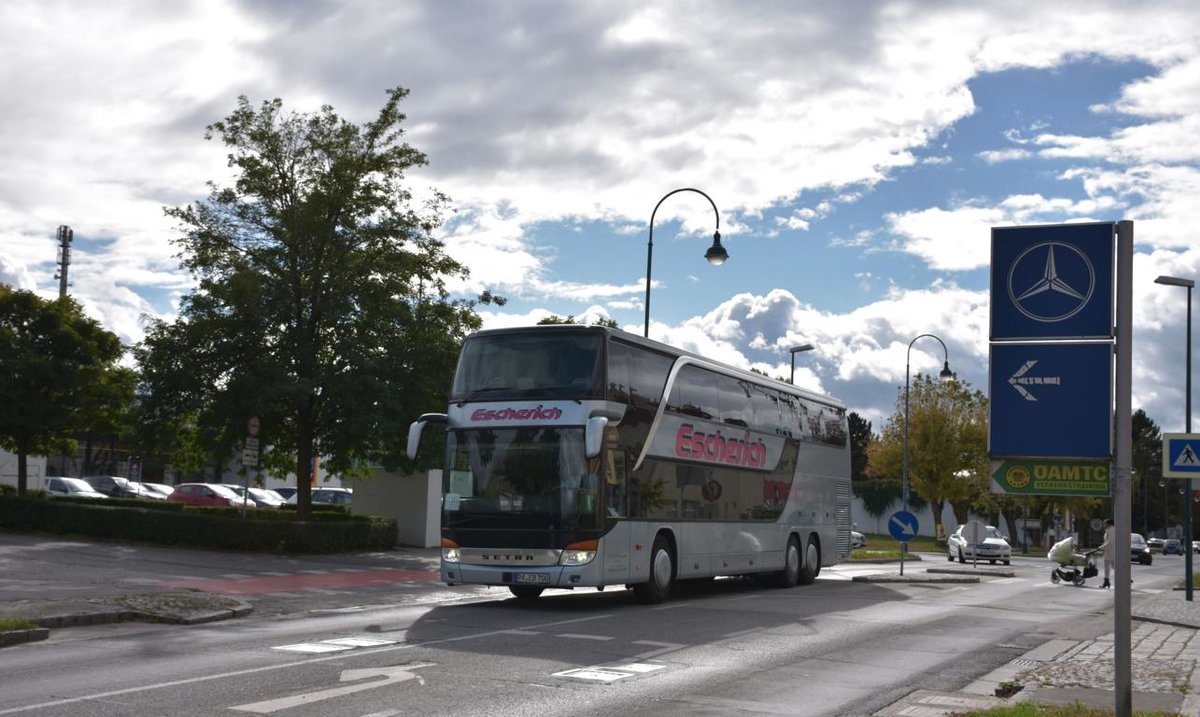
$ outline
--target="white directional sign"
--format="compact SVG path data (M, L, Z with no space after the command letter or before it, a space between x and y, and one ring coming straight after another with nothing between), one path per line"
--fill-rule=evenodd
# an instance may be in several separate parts
M1030 387L1035 386L1061 385L1062 381L1061 376L1049 376L1027 375L1033 367L1037 365L1038 360L1029 360L1024 363L1007 381L1026 401L1038 401L1037 396Z
M423 679L408 670L432 666L432 662L402 666L384 666L372 668L344 670L340 676L340 681L356 683L345 686L307 692L292 696L254 703L232 706L232 710L262 714L269 714L291 708L358 692L377 688L414 679L424 685Z
M1200 479L1200 434L1162 434L1163 444L1163 469L1162 474L1166 477Z

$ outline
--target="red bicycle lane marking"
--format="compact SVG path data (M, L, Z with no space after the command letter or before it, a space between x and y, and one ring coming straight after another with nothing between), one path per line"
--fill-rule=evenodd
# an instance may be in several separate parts
M370 585L418 582L436 582L441 578L438 570L414 570L384 569L380 570L322 573L303 573L283 575L268 575L243 578L205 578L165 581L158 583L163 587L192 589L221 594L261 594L311 588L330 589L366 586Z

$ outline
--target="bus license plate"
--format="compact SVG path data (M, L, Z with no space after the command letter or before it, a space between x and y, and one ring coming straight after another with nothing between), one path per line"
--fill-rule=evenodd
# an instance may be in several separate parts
M551 575L543 573L515 573L512 581L516 584L549 584Z

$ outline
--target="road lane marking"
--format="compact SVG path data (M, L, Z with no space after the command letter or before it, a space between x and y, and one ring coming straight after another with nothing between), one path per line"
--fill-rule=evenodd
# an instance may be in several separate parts
M341 682L354 682L355 684L310 692L283 698L229 707L229 709L260 714L268 714L304 704L308 704L345 695L415 679L423 685L425 680L409 670L425 667L433 666L433 663L420 663L416 665L343 670L339 678ZM384 678L364 682L363 680L376 677Z
M606 636L586 634L564 633L560 633L555 636L561 638L600 641L607 641L615 639L610 636Z

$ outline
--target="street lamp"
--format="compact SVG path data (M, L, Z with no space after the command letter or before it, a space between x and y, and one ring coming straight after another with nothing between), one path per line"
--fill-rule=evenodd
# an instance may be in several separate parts
M708 199L713 208L716 219L716 230L713 236L713 243L705 254L705 259L714 266L722 265L729 257L728 253L721 244L719 229L719 213L712 199L701 190L686 187L673 190L662 197L656 205L654 209L650 220L647 259L645 302L645 321L644 336L648 337L650 318L650 300L654 219L659 206L669 197L677 193L687 191L694 192Z
M948 351L943 341L934 334L923 334L916 337L909 343L906 358L906 369L904 401L904 428L902 478L902 498L904 512L908 511L909 499L909 398L911 350L916 341L922 338L932 338L937 340L943 349L944 361L943 368L939 374L940 378L944 379L953 377L953 373L948 366ZM907 543L903 543L901 553L901 575L903 575L904 555L906 551ZM941 516L935 516L935 520Z
M811 344L806 343L801 345L795 346L790 348L789 351L791 355L791 374L790 383L794 384L795 360L795 354L812 350L816 347Z
M1191 419L1192 374L1191 367L1192 345L1191 333L1192 313L1192 290L1195 284L1194 280L1168 276L1159 276L1154 282L1163 285L1185 287L1187 292L1186 341L1186 367L1185 398L1186 432L1190 434L1192 428ZM1185 479L1184 517L1185 579L1185 597L1188 602L1193 600L1192 518L1192 484L1190 479Z

